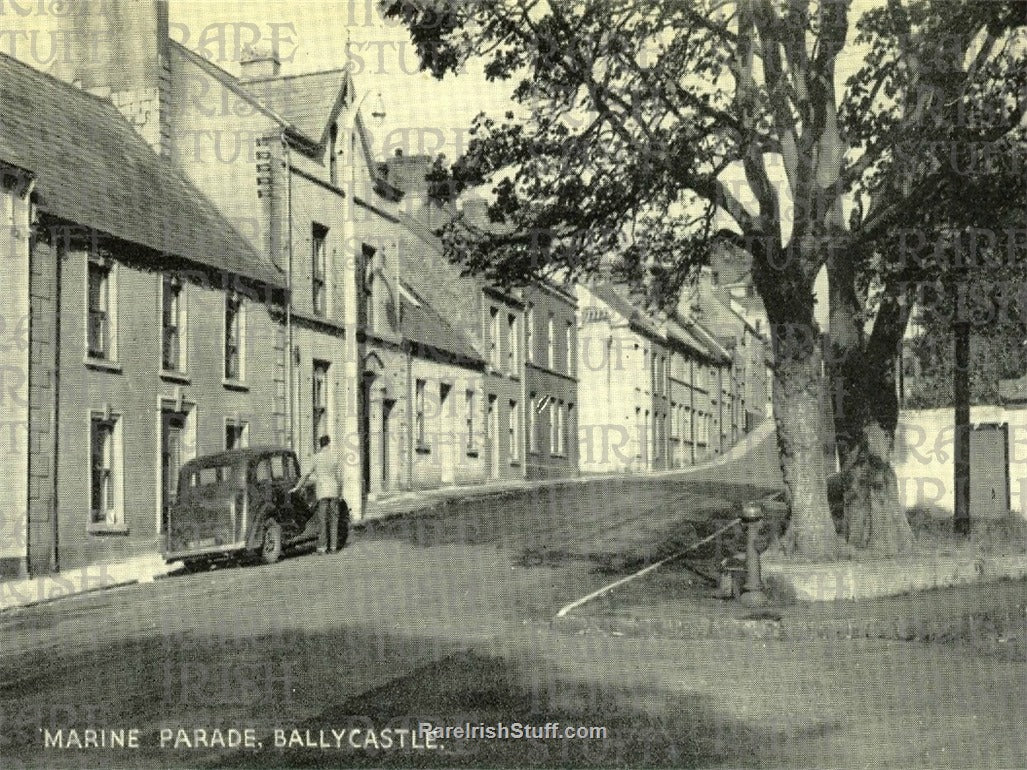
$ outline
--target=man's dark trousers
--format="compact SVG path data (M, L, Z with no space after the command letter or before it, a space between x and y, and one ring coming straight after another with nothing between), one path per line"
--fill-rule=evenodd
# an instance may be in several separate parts
M317 501L316 512L318 519L318 548L327 548L328 553L338 551L338 538L339 506L337 498L323 498Z

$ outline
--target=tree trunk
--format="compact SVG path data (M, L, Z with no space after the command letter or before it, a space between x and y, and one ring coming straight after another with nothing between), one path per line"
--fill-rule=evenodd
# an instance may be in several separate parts
M909 552L914 545L914 538L898 493L897 478L891 463L898 416L898 402L892 370L873 372L862 366L840 368L835 377L845 378L835 390L843 396L836 402L836 419L842 463L846 536L850 545L872 551L877 555L894 555Z
M910 551L914 541L898 492L897 480L891 462L899 411L894 366L908 320L908 303L899 302L900 293L893 285L880 301L869 337L863 326L867 297L857 289L855 264L858 256L843 248L836 248L827 261L830 289L830 359L827 367L832 386L834 425L841 462L846 539L850 545L884 555L893 555Z
M828 505L823 446L823 423L821 357L817 334L793 335L790 340L783 339L778 326L773 329L775 354L774 408L782 471L790 502L791 518L783 544L785 550L811 559L830 560L839 557L840 545Z
M894 555L909 552L914 545L914 537L899 497L897 478L890 461L895 437L889 434L877 422L863 426L860 442L843 450L844 484L844 498L847 540L853 546L868 549L878 555Z

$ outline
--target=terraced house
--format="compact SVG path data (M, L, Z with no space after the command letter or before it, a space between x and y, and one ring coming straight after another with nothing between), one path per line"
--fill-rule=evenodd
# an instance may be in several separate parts
M626 287L602 282L578 286L578 371L581 408L579 468L587 472L642 472L686 467L721 454L756 424L745 421L747 359L739 351L741 347L760 345L758 355L763 357L762 338L737 343L733 333L749 325L726 306L711 306L712 297L688 294L679 309L669 313L645 312ZM761 392L752 399L763 405L767 399Z
M575 299L569 291L552 283L537 281L520 288L500 289L477 277L462 275L460 268L446 260L436 229L456 214L455 209L428 200L426 175L433 160L427 156L406 156L400 153L379 164L368 164L377 169L375 197L392 197L392 213L406 234L399 237L401 273L419 286L427 298L456 332L463 335L484 361L482 397L475 412L485 431L481 451L477 453L485 482L563 477L577 475L577 335L575 325ZM479 201L465 202L464 214L480 222L485 215Z
M696 325L677 317L662 319L641 311L626 288L610 283L578 286L579 358L578 368L581 398L579 465L582 471L602 473L664 470L691 464L720 451L717 432L722 374L730 369L730 359L709 337L702 341L686 328Z
M402 203L406 194L396 183L405 179L374 158L362 118L356 120L359 174L354 192L354 230L363 256L359 263L362 304L361 329L366 351L363 379L365 409L361 443L365 453L365 487L369 498L377 500L400 491L480 484L488 480L495 433L490 434L486 416L489 391L485 357L460 326L460 317L439 306L434 285L440 279L423 266L442 252L437 236L407 214Z
M0 312L0 346L5 346L0 393L0 471L10 482L0 513L0 574L19 576L158 550L181 464L195 456L259 443L291 446L306 467L322 435L341 448L343 494L355 518L374 511L380 500L400 492L574 476L580 472L651 471L685 467L724 451L761 417L765 396L750 375L765 361L758 329L713 289L668 315L647 314L624 288L605 283L574 288L540 280L515 289L496 287L448 262L436 229L457 211L427 198L428 156L375 157L361 105L367 100L345 69L284 73L274 50L246 52L236 75L170 39L167 2L141 0L130 3L83 3L58 20L68 48L49 74L0 55L0 255L7 260L8 300ZM463 214L481 218L481 202L464 201Z
M285 303L286 275L262 256L158 150L162 134L158 126L148 143L110 99L90 94L0 54L0 160L3 184L0 252L7 266L3 324L18 358L5 364L4 421L10 432L0 457L5 484L0 561L6 574L35 573L114 558L139 550L156 550L166 507L174 496L178 465L191 456L222 449L226 441L281 442L285 428L281 386L282 327L275 318ZM132 98L134 84L122 81L124 104Z

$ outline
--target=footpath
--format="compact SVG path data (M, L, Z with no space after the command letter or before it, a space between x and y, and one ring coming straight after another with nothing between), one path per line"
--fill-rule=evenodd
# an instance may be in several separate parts
M179 569L179 563L166 564L157 551L139 554L119 561L95 564L31 578L0 581L0 612L42 604L74 596L163 578ZM350 525L357 532L372 522L436 512L451 504L509 496L529 495L538 490L569 485L584 485L609 480L612 475L604 474L545 480L515 480L491 482L487 484L401 493L365 503L364 517ZM732 448L712 461L681 469L633 474L630 478L681 478L685 480L694 475L715 473L748 456L766 455L765 444L774 438L772 421L765 421ZM763 461L760 466L769 466L755 473L769 486L779 485L779 472ZM752 476L753 470L749 467L746 474Z

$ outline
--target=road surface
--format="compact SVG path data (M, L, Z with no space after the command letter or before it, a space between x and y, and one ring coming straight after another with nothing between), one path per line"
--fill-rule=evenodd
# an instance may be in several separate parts
M765 490L729 481L733 473L723 469L711 475L658 481L618 480L544 491L525 498L503 496L451 506L446 512L369 526L341 554L300 556L269 567L238 568L181 576L0 615L0 756L4 767L311 766L580 766L808 764L862 764L885 750L893 765L1022 765L1022 702L1023 664L986 660L969 667L958 653L899 643L783 643L651 640L559 633L547 622L561 605L664 555L668 546ZM499 741L457 733L467 724L516 733ZM605 730L583 738L555 738L568 726ZM416 734L422 722L443 732ZM517 730L548 737L517 739Z

